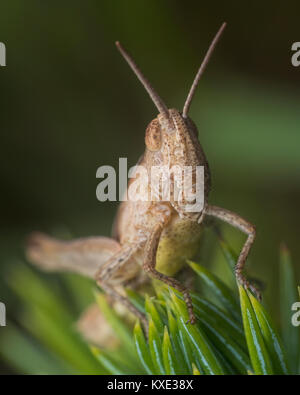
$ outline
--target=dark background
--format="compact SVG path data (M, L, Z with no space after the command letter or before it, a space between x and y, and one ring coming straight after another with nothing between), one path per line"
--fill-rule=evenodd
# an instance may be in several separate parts
M299 87L300 68L291 66L291 44L300 40L299 17L299 1L280 2L218 2L162 0L48 1L11 1L0 4L0 39L7 47L7 67L0 67L0 118L1 122L0 155L1 160L0 173L1 190L0 201L0 300L5 302L11 319L22 307L15 303L13 294L5 284L5 277L12 267L24 261L24 239L29 232L37 229L61 236L109 235L116 203L99 203L96 199L96 169L102 165L118 166L118 157L128 157L129 165L134 165L144 149L144 132L147 125L156 115L156 110L143 89L114 46L115 40L120 40L130 51L145 74L168 105L181 110L194 75L209 44L222 22L227 21L228 25L199 86L189 114L199 127L199 138L207 154L213 176L213 187L210 202L238 212L257 226L258 234L251 256L251 272L267 283L266 297L276 312L278 301L277 288L279 244L284 240L290 249L299 275L300 128ZM243 236L226 226L226 237L237 251L241 246Z

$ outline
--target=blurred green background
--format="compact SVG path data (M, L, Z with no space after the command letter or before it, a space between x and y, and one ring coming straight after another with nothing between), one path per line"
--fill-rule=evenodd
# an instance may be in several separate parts
M270 1L245 3L233 1L218 4L201 1L156 0L54 1L11 0L0 4L0 39L7 47L7 67L0 67L1 157L0 177L1 183L0 210L0 301L6 303L8 320L15 323L23 307L12 286L15 267L24 265L24 240L31 230L40 230L64 237L75 237L91 235L109 235L117 203L98 203L95 193L97 184L96 169L102 165L118 166L118 157L128 157L129 165L134 165L144 149L144 132L147 125L156 115L156 109L139 83L114 46L115 40L120 40L130 51L145 74L168 105L181 110L192 80L209 43L224 19L229 24L200 83L189 114L199 128L199 137L208 157L212 173L213 188L210 201L242 215L257 226L257 239L253 248L249 272L262 279L267 284L266 297L276 313L278 304L278 252L280 243L285 240L292 253L299 280L300 162L300 132L299 91L300 69L291 65L291 43L300 40L299 19L300 1L277 5ZM245 238L225 225L226 237L237 251ZM12 367L3 360L0 372L11 372ZM60 282L60 276L49 276L49 280L56 284ZM0 337L10 329L0 327Z

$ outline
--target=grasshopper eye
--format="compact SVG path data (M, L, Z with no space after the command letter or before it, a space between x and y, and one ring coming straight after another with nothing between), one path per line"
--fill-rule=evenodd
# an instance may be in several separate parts
M158 151L161 147L162 142L160 125L157 119L154 119L148 126L146 130L145 138L145 142L147 147L150 151Z

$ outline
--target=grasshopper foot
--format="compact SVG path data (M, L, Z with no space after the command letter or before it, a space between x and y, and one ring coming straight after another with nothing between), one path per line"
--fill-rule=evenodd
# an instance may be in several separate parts
M251 282L249 282L245 276L238 270L236 270L236 276L238 281L245 289L250 290L259 301L263 300L262 299L261 291Z
M250 283L249 284L249 288L255 296L260 302L262 301L262 297L261 292L257 287Z
M194 325L195 324L197 320L195 316L193 314L193 316L189 318L186 322L186 325L190 323L190 324Z

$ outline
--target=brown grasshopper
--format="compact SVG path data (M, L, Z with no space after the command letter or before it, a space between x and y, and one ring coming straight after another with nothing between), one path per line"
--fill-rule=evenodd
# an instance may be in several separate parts
M191 325L196 322L190 293L186 287L173 277L188 259L192 259L197 250L205 216L212 216L224 221L245 233L247 237L239 256L235 270L237 279L241 284L250 289L259 297L259 291L243 276L243 269L251 247L255 238L255 227L250 223L236 214L225 209L207 204L210 187L210 172L204 152L198 140L198 132L196 126L188 116L190 105L196 88L215 46L225 27L225 22L219 30L211 44L193 82L182 112L167 107L141 72L133 60L118 41L117 47L145 88L160 113L147 127L145 137L146 149L139 162L149 173L152 166L161 164L169 166L204 166L205 181L204 206L200 212L188 212L171 196L170 201L123 201L119 207L113 229L113 238L93 237L71 241L60 241L39 233L32 234L28 244L27 256L34 263L47 270L73 271L94 278L99 286L110 296L124 305L141 320L145 328L147 328L146 317L124 296L123 285L134 279L138 279L144 271L151 277L161 281L181 292L186 304Z

